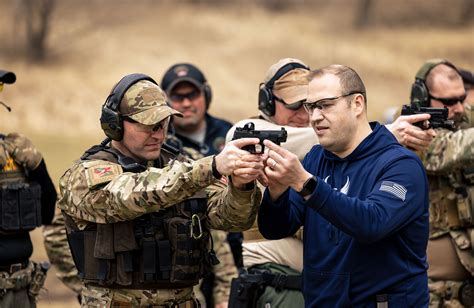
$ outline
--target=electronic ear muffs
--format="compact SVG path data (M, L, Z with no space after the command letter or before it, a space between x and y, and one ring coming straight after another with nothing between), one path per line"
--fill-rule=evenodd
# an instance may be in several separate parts
M258 107L265 115L269 116L273 116L275 113L275 107L274 96L272 90L275 82L287 73L295 69L300 68L309 70L310 68L300 63L296 62L290 62L281 67L267 83L261 83L259 87L258 103Z
M209 86L206 81L202 87L202 92L203 90L206 106L206 110L208 110L212 99L212 92L210 86Z
M410 98L410 102L412 105L416 105L420 107L430 107L430 96L429 91L426 85L426 79L430 71L435 67L441 64L447 65L458 71L458 70L453 64L446 60L442 59L434 59L426 62L418 71L415 78L415 81L412 86Z
M100 118L101 126L106 136L116 141L122 140L123 136L123 120L119 112L119 107L124 95L129 88L140 80L147 80L155 84L158 83L146 74L133 73L125 76L114 86L102 107L101 117Z

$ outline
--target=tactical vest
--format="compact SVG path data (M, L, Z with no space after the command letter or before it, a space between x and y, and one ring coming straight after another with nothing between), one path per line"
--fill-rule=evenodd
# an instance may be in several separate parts
M97 224L91 223L83 230L79 230L70 217L65 214L65 221L68 231L68 239L75 264L79 272L79 276L88 284L112 288L145 289L169 289L190 287L198 283L199 279L203 277L205 263L215 263L215 255L207 226L207 197L205 192L200 192L181 203L158 212L143 215L131 221L106 224ZM107 146L101 145L93 147L82 156L80 160L104 160L120 164L126 172L141 172L146 170L145 166L137 164L130 158L124 156L119 152ZM159 160L154 162L155 167L162 167L171 159L176 159L176 153L168 152L163 147ZM210 252L208 246L210 238L211 245Z
M27 181L23 168L17 164L11 157L8 157L5 166L0 166L0 234L4 234L28 232L41 225L41 188L39 184Z

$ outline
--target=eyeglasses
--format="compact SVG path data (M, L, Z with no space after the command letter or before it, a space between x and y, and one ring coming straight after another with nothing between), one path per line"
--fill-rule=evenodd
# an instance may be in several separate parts
M133 119L126 116L122 116L123 120L131 123L135 124L135 130L139 132L149 133L153 133L164 129L168 127L170 120L169 116L167 119L163 120L156 124L152 125L147 125L140 123Z
M457 104L459 101L459 103L463 103L467 96L467 92L463 95L458 97L446 98L441 98L435 97L430 94L429 93L429 98L432 99L440 101L443 105L449 106L453 106Z
M278 97L274 95L272 96L276 99L275 100L280 102L283 103L284 107L287 109L294 110L298 110L306 101L306 99L301 100L290 104L286 102L281 98Z
M323 113L328 112L331 107L335 105L336 103L335 101L341 98L349 96L355 94L364 94L363 92L357 91L352 91L352 92L335 97L321 99L314 102L309 102L303 103L303 105L308 114L312 115L315 109L321 110L319 111Z
M175 93L170 95L170 99L174 102L182 102L186 99L192 101L196 99L200 96L201 92L199 89L195 89L190 92L182 94Z

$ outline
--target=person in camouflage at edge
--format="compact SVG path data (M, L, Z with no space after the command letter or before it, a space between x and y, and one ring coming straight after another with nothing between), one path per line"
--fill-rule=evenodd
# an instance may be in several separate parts
M261 194L254 180L263 173L263 158L244 151L239 147L258 143L259 139L242 139L228 144L220 154L195 161L176 156L178 153L163 144L170 117L181 114L167 106L167 97L151 78L145 75L133 74L125 77L114 87L103 107L101 121L104 131L108 137L103 143L88 150L60 179L60 196L58 205L64 213L69 242L76 266L85 285L82 291L82 306L112 306L131 307L152 305L157 306L198 307L193 297L192 287L202 277L203 263L213 261L213 249L208 253L208 228L237 231L248 229L254 221ZM229 185L218 180L223 176L229 176Z
M0 307L4 308L13 307L36 307L37 296L43 285L48 266L47 262L37 263L30 260L33 250L33 246L29 232L42 225L51 223L53 217L56 198L56 191L48 172L43 156L26 136L18 133L10 133L6 135L0 134ZM3 83L10 84L15 82L17 76L11 72L0 70L0 92L3 88ZM5 103L1 102L8 111L12 111Z
M454 121L456 129L452 131L445 129L436 129L437 135L427 149L419 153L427 172L430 188L430 238L428 246L428 261L430 265L428 273L430 294L430 307L472 307L474 303L473 267L474 211L474 130L472 120L468 124L463 103L466 93L460 74L453 64L445 60L430 60L423 65L418 72L411 93L411 101L424 107L448 108L448 118Z
M45 248L51 263L56 267L56 275L66 286L77 294L79 301L82 288L82 282L78 275L78 272L73 260L67 240L64 218L60 212L57 212L51 224L44 227L43 231ZM213 297L216 303L227 303L230 292L230 281L238 275L230 247L226 241L226 233L219 230L211 230L211 235L213 238L215 253L220 263L212 267L213 272L215 276L213 291ZM181 150L182 154L195 160L202 158L202 154L191 148L183 146ZM194 289L196 296L200 302L204 302L204 298L197 285ZM168 134L166 142L170 141L171 144L177 144L173 139L177 137Z

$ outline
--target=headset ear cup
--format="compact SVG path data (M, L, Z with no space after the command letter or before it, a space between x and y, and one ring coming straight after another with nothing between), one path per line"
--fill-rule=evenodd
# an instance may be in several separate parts
M123 124L123 120L119 112L120 104L125 93L132 85L141 80L147 80L157 85L156 81L147 75L144 74L134 73L125 76L114 86L102 107L101 117L100 118L101 126L106 136L116 141L122 141L124 132Z
M212 99L212 91L209 85L205 84L203 88L204 95L206 104L206 109L208 109Z
M107 137L111 138L113 140L118 141L122 140L123 136L123 121L118 113L112 110L105 103L102 109L102 111L100 120L102 128Z
M411 95L410 100L412 104L417 105L421 107L429 107L429 96L428 91L425 84L423 80L417 79L416 79L412 86Z
M259 91L258 104L259 110L261 110L265 115L269 116L273 116L275 113L275 107L273 99L273 95L270 89L267 88L265 84L261 83Z

